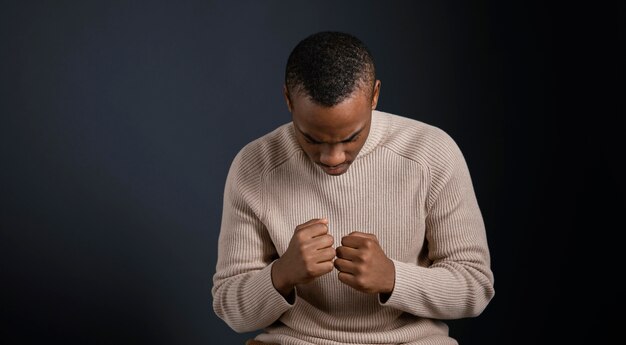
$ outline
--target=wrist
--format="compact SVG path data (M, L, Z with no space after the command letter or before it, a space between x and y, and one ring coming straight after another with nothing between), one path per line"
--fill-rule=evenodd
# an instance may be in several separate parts
M391 259L387 258L388 262L388 269L385 271L389 273L388 274L387 278L385 280L386 283L383 289L382 289L380 293L383 294L387 295L391 295L395 287L395 265L393 261Z
M272 265L271 274L272 283L277 292L279 292L284 298L289 299L293 292L294 288L294 284L291 284L284 273L282 263L280 259L276 259Z

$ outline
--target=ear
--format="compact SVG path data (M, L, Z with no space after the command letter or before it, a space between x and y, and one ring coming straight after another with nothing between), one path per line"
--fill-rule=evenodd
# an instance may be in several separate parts
M292 106L291 101L289 96L289 92L286 86L287 85L283 85L283 94L288 108L289 112L292 112Z
M376 109L377 104L379 95L380 93L381 82L380 80L376 80L373 92L372 99L372 103L371 108L372 110Z

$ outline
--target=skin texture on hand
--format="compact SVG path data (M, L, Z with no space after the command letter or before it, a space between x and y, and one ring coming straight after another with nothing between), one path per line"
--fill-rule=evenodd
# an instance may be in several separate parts
M333 260L337 254L333 247L334 241L333 237L328 233L328 221L325 219L312 219L307 222L297 226L291 239L288 247L284 254L274 262L271 273L273 285L279 293L289 300L294 288L298 284L302 284L307 283L318 277L330 272L333 270Z
M341 241L342 245L336 249L337 258L334 262L334 266L340 271L338 275L339 280L345 284L359 291L366 293L378 293L383 294L383 299L391 293L395 285L395 266L392 260L388 258L382 249L375 235L361 232L353 232L348 235L343 237Z

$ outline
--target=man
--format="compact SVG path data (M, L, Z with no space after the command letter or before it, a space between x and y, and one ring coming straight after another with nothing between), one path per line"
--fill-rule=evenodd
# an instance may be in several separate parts
M484 226L465 161L454 141L441 130L417 121L375 110L382 85L376 78L373 58L363 43L351 35L337 32L320 32L304 39L294 48L287 62L284 95L293 120L245 146L234 159L225 186L223 215L218 252L218 259L212 292L214 311L233 329L241 333L264 329L256 338L257 343L293 344L456 344L443 320L478 316L494 296L493 277Z

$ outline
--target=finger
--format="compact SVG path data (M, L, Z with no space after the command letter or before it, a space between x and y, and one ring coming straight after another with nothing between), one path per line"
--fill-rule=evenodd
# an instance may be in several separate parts
M322 275L330 272L333 271L334 267L333 262L331 261L326 261L318 264L318 268L321 274L319 275Z
M316 260L317 263L326 262L332 262L332 260L336 257L336 253L334 248L330 247L324 249L318 250L315 256Z
M378 241L377 237L375 234L362 232L358 231L353 231L347 236L356 236L365 238L369 238L375 240L377 243Z
M354 261L359 259L360 257L359 258L360 251L357 249L345 246L339 246L341 247L337 247L336 252L337 257L340 258L347 260Z
M332 247L334 243L334 239L332 235L325 233L325 234L314 237L310 240L310 243L312 248L321 249L325 248Z
M340 271L338 274L338 279L343 283L349 286L354 287L356 286L356 277L353 275L349 273Z
M336 258L334 262L334 267L338 269L341 272L349 273L354 275L357 271L357 266L354 262L347 260L339 258Z
M322 222L315 223L311 223L305 227L302 225L296 228L296 230L293 235L293 237L297 238L299 241L308 243L312 238L319 236L324 235L328 233L328 229L326 224Z
M344 236L341 241L341 244L344 246L356 249L362 248L366 246L368 241L369 242L373 242L373 240L369 237L360 236L351 234L350 235Z
M298 229L298 233L302 233L305 237L309 238L313 238L324 235L328 234L328 229L327 224L323 223L316 223L309 225L306 227L299 230Z
M328 225L328 220L325 218L315 218L297 226L296 227L295 231L298 231L307 227L311 225L319 223Z

